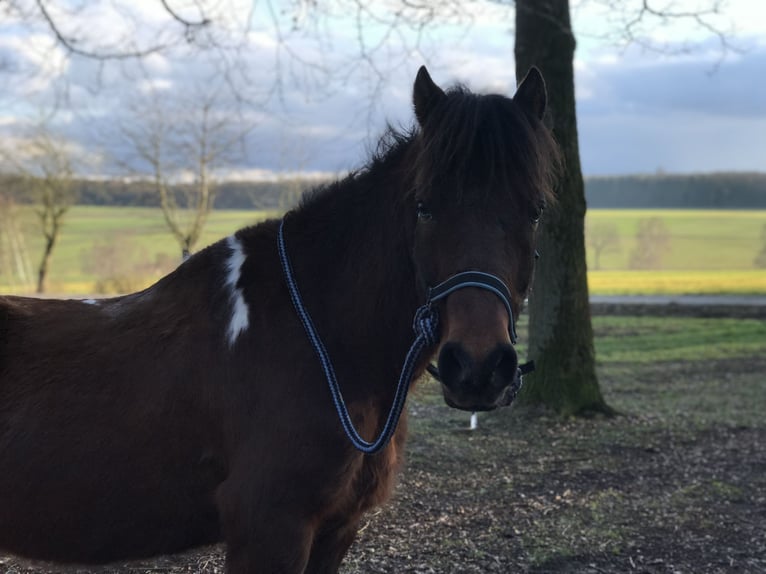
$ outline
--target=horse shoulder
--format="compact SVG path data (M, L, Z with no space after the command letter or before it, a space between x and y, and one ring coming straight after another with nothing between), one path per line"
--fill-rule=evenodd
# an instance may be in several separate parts
M406 437L406 413L403 413L397 429L388 446L375 456L367 456L356 480L356 495L359 499L360 511L365 512L383 504L389 499L395 485L397 475L402 466L404 458L404 445Z

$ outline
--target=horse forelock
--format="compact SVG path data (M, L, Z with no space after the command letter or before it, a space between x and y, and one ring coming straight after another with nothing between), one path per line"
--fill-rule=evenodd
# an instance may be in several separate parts
M417 172L417 186L421 189L430 189L446 201L461 203L482 199L482 194L494 193L499 189L509 190L514 199L530 206L553 202L555 177L560 164L558 148L549 131L539 120L531 117L511 99L497 94L482 95L473 93L458 85L447 92L447 96L434 110L421 130L417 164L413 166Z

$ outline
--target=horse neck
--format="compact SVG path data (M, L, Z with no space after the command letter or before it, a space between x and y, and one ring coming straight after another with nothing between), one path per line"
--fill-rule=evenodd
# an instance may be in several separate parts
M306 306L329 352L338 356L336 368L341 371L340 364L348 365L347 377L359 376L363 364L365 380L369 381L371 373L380 373L390 385L414 336L411 329L413 314L419 302L410 247L414 221L408 225L406 191L410 185L402 169L385 169L385 176L372 172L352 177L322 192L286 219L286 240L298 284Z

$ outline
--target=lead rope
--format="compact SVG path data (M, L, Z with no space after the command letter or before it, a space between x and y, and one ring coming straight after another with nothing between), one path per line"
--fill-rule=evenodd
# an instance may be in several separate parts
M281 220L278 233L278 249L285 278L292 302L324 371L335 407L342 426L347 436L355 448L367 454L375 454L387 445L397 426L407 395L418 359L422 351L435 345L438 341L438 312L431 306L430 301L417 309L412 326L416 336L407 354L402 368L392 405L383 428L375 441L369 443L360 436L354 426L343 398L331 360L304 305L294 277L285 246L283 227L285 219Z

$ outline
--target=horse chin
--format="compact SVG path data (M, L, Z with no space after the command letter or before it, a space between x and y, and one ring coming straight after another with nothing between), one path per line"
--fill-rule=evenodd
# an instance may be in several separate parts
M501 406L507 406L511 401L505 402L506 394L505 392L496 402L490 404L483 402L457 401L451 397L447 388L442 385L443 395L446 404L452 408L469 412L484 412L494 410Z

